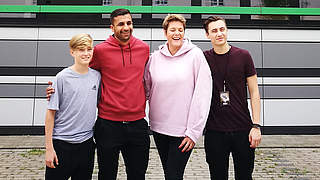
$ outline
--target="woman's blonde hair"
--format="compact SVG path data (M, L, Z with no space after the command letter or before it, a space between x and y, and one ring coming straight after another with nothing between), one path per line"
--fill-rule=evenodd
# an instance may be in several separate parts
M78 34L72 37L70 41L69 40L69 45L70 49L74 50L77 49L84 49L89 47L92 48L93 46L93 41L92 37L89 34L83 33L79 34Z
M170 22L174 21L178 21L182 23L185 30L186 26L186 20L182 15L178 14L169 14L164 20L162 24L163 29L166 31L167 31L168 27Z

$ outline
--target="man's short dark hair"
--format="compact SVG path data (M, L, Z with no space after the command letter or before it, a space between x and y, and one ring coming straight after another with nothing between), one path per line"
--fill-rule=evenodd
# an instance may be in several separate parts
M113 24L114 18L118 16L129 14L131 15L130 11L127 9L117 9L113 11L110 16L110 21L113 26Z
M203 26L207 34L208 32L208 25L212 22L216 22L214 21L222 20L226 25L226 22L224 18L219 16L211 16L209 17L204 21Z

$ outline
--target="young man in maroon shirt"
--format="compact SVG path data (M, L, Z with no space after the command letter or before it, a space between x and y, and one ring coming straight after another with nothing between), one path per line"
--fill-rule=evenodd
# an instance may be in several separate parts
M212 49L204 52L212 73L213 83L213 93L210 112L207 122L205 136L205 142L206 160L209 166L211 179L218 180L228 180L228 175L229 159L230 153L232 153L236 180L248 180L252 179L252 174L254 167L254 153L255 149L259 144L261 140L260 121L260 98L257 80L257 74L251 57L248 51L229 45L227 41L228 30L224 19L220 17L215 17L211 16L204 22L204 26L208 39L210 39L213 46ZM247 91L246 84L248 85L252 114L251 119L247 101Z

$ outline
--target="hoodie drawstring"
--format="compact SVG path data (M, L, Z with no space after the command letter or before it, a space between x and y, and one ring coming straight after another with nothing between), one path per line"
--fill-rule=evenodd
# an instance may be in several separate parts
M130 57L130 64L132 64L131 57L131 50L130 43L127 45L129 45Z
M119 45L121 49L122 57L123 63L123 67L125 67L125 63L124 58L123 50L121 46L122 45Z
M121 45L119 45L119 46L121 50L123 63L123 67L125 67L125 62L123 49ZM132 57L131 52L132 54L131 50L130 43L127 45L129 45L130 59L130 64L132 64Z

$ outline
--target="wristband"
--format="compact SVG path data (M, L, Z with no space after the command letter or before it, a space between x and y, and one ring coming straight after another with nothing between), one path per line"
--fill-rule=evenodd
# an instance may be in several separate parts
M260 129L261 125L259 124L252 124L252 128L255 128Z

